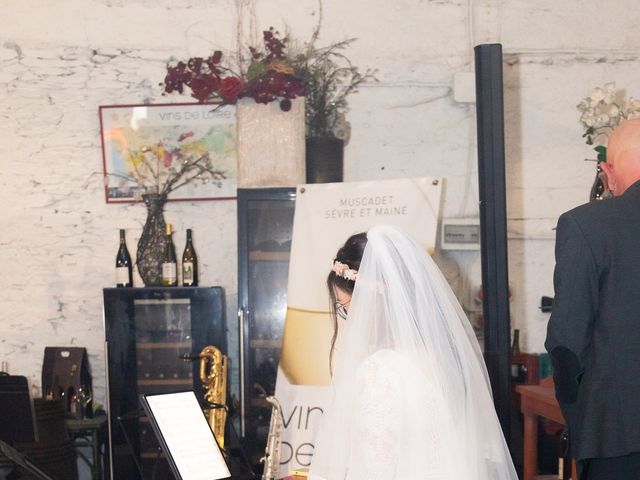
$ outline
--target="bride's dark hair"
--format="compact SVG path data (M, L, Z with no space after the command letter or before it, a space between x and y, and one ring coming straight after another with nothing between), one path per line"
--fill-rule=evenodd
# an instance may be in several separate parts
M350 236L336 254L333 262L339 262L347 265L349 269L359 270L365 247L367 243L367 236L366 231ZM330 360L330 370L332 370L331 363L338 332L338 327L336 309L336 302L335 287L352 294L355 286L355 281L346 279L338 275L332 270L327 277L327 285L329 294L331 301L331 309L333 324L333 332L331 341Z

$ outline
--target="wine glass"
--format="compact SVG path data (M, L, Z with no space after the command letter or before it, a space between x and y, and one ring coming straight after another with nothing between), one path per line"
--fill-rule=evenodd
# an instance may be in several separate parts
M86 385L80 385L77 392L77 399L80 407L80 418L87 418L92 417L92 413L90 410L89 406L92 400L92 393L90 387Z

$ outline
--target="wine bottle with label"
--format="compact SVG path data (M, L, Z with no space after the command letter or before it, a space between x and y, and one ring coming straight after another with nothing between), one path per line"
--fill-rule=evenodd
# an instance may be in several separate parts
M125 229L119 229L120 243L116 258L116 287L132 287L132 261L125 242Z
M171 224L166 224L166 243L162 265L162 284L165 286L177 286L177 262L174 244L172 238L172 229Z
M182 257L182 268L183 286L198 286L198 279L197 256L192 241L192 233L191 229L187 229L186 245Z

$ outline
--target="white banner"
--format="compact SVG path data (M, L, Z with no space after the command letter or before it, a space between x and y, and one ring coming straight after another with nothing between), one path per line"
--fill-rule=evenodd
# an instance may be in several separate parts
M281 463L280 475L285 476L293 469L308 467L311 463L315 433L329 394L329 355L332 332L329 298L326 285L326 279L337 251L351 234L365 231L376 224L389 224L399 226L432 253L435 246L441 194L442 180L438 178L416 178L410 179L348 183L301 185L297 190L289 273L286 322L275 394L282 406L285 428L282 434Z

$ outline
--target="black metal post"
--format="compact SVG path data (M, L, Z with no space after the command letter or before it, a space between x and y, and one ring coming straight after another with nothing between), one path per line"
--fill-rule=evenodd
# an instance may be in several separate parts
M495 407L507 442L510 436L510 332L506 208L505 163L503 99L502 48L501 44L486 44L475 46L476 93L480 216L482 281L483 291L483 311L485 323L484 355L493 391Z

